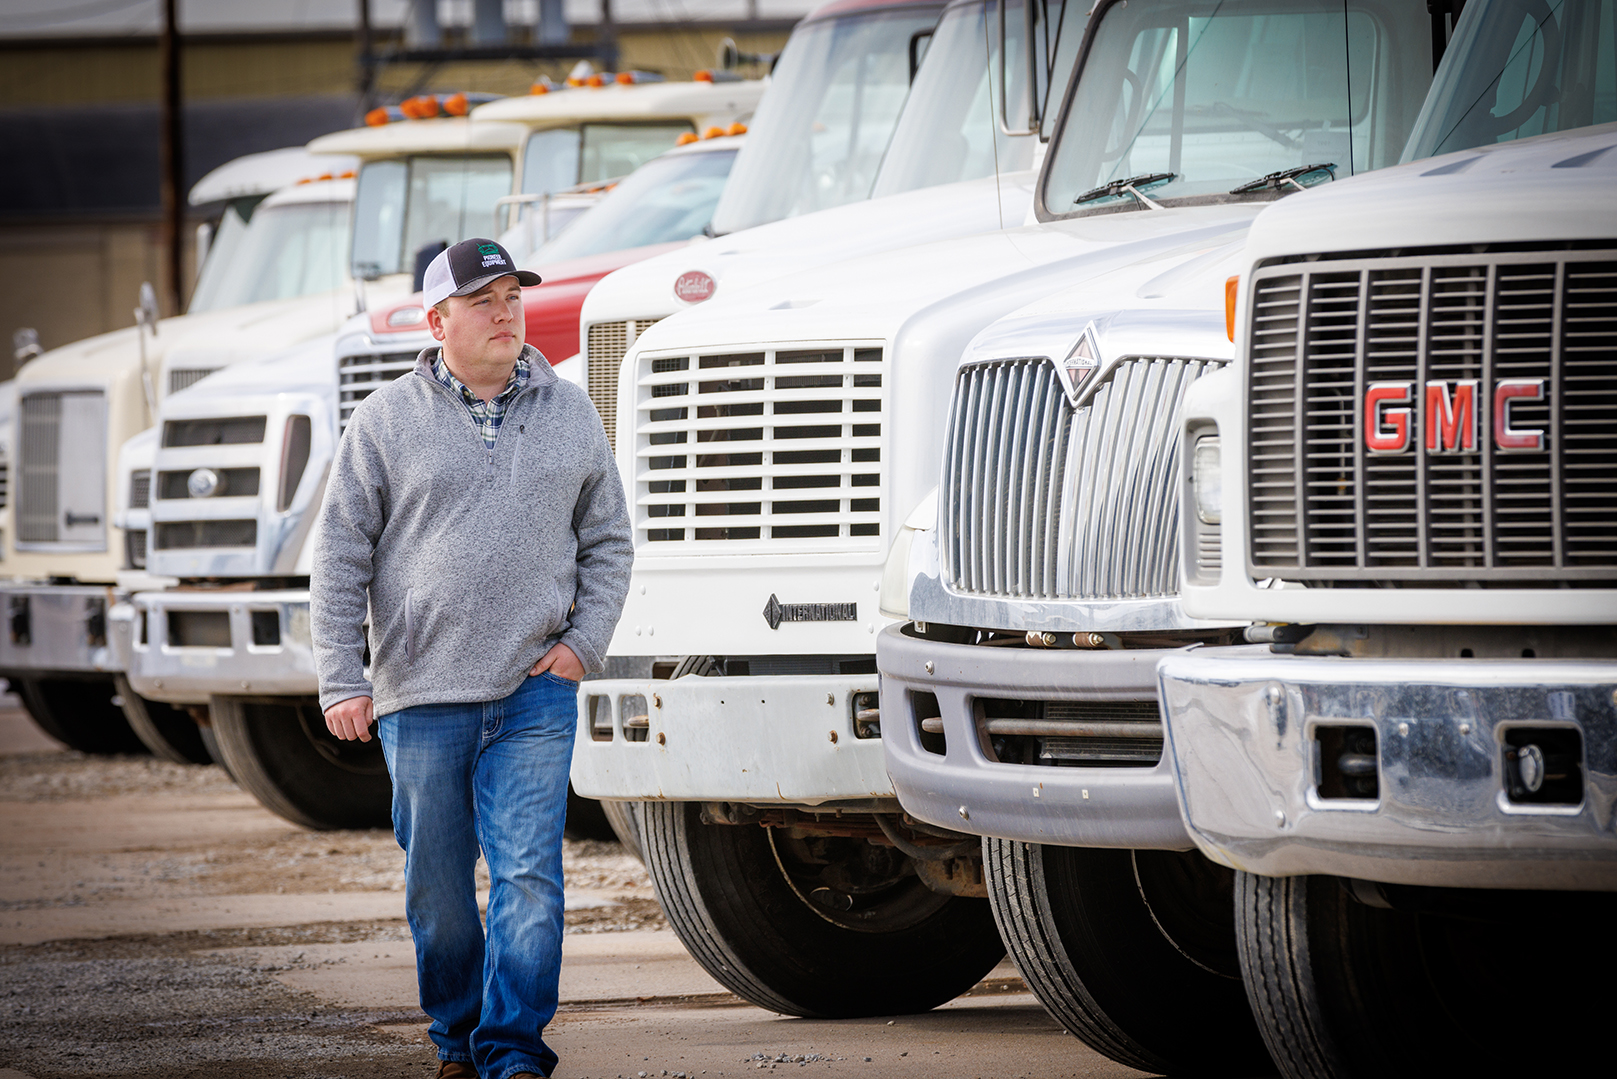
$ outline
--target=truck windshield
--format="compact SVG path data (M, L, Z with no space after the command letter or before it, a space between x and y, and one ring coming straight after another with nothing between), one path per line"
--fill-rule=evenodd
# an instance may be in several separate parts
M257 302L304 296L336 289L344 282L351 207L348 201L324 201L260 207L245 226L233 210L225 213L217 239L187 310L192 314Z
M803 26L792 33L775 68L772 86L759 105L747 146L736 163L733 178L713 215L713 231L724 234L866 198L909 88L911 37L932 28L938 17L938 7L916 6L897 10L833 18Z
M1395 162L1431 79L1431 24L1423 5L1354 0L1168 0L1146 4L1112 3L1101 10L1043 182L1041 217L1145 204L1128 191L1094 196L1101 186L1132 178L1151 200L1223 195L1266 174L1329 163L1339 177ZM1325 181L1332 173L1322 170L1301 175L1300 183Z
M360 172L354 210L353 263L355 275L366 279L412 270L416 252L428 244L451 244L470 237L496 235L496 200L511 193L512 163L508 155L418 156L405 160L368 162Z
M682 241L701 234L710 220L738 152L732 149L669 155L650 162L635 171L527 261L536 265L649 245Z
M1617 120L1617 4L1612 0L1473 0L1467 5L1403 158L1414 160L1478 146Z
M688 120L672 120L633 124L585 124L578 127L549 129L533 132L524 148L521 192L525 194L554 193L579 184L625 176L675 145L678 136L695 130Z
M1000 115L1000 20L997 2L951 5L940 21L897 124L871 195L877 197L1033 167L1034 138L1007 136ZM1020 0L1009 2L1005 23L1010 70L1004 74L1013 127L1025 131L1028 124L1028 50L1025 38L1025 13ZM1047 49L1045 26L1061 23L1062 4L1057 0L1040 19L1039 50ZM1080 10L1060 30L1076 44L1085 21ZM1063 55L1069 73L1077 49L1069 47ZM1065 89L1065 76L1056 78L1060 91Z

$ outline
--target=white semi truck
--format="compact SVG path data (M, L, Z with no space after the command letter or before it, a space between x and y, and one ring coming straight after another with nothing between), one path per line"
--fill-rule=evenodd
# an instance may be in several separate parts
M1617 909L1617 487L1617 10L1602 0L1471 0L1400 167L1281 203L1256 220L1243 255L1235 311L1236 362L1186 395L1183 416L1183 605L1193 616L1249 622L1253 656L1195 650L1165 660L1159 668L1172 772L1184 821L1199 851L1232 872L1236 942L1254 1013L1276 1063L1288 1078L1520 1073L1545 1065L1535 1030L1551 1036L1556 1060L1607 1060L1611 988L1593 971Z
M1073 290L1014 323L1018 334L1069 361L1086 334L1067 311L1126 290L1164 310L1232 253L1255 214L1286 191L1395 161L1432 75L1431 17L1419 6L1299 3L1101 4L1075 25L1077 65L1034 191L1039 224L847 262L711 300L651 327L628 351L620 372L617 452L635 518L636 570L613 651L675 658L670 680L600 682L584 686L573 781L588 796L641 800L646 858L666 914L695 956L728 988L768 1008L795 1014L873 1014L930 1007L968 987L1004 952L988 902L980 845L955 805L933 819L901 809L882 751L888 728L911 720L881 715L875 661L883 567L913 510L937 482L956 364L978 331L1044 295ZM1031 383L1024 395L1001 388L978 403L979 413L1005 408L1006 468L1043 450L1011 434L1033 403ZM1166 783L1148 776L1159 796L1133 845L1188 848ZM1195 338L1205 353L1206 321L1199 313L1162 347ZM1227 360L1229 345L1218 320L1210 359ZM1010 494L991 488L981 497L1002 508ZM1172 618L1173 603L1140 614Z
M234 771L265 804L299 823L327 827L386 820L386 780L374 745L341 744L326 738L311 705L315 687L307 637L307 531L320 487L281 503L262 495L252 511L258 518L255 543L231 552L185 552L156 564L187 582L181 588L143 593L115 613L112 624L140 693L194 707L211 699ZM816 137L822 114L848 130L892 130L894 102L884 80L907 86L920 35L936 20L938 4L838 3L805 23L811 45L782 57L767 101L786 101L774 110L805 145ZM284 377L267 366L200 387L169 410L173 418L200 422L263 413L276 431L286 415L310 416L313 435L302 475L323 475L344 416L374 386L409 369L418 350L429 343L418 304L404 302L357 319L339 336L336 379L304 350L283 360ZM578 301L601 272L661 248L606 251L613 236L644 243L673 236L666 228L689 214L668 214L655 236L649 226L691 193L671 193L699 182L736 151L737 139L727 136L680 147L629 178L571 230L533 257L563 259L540 267L547 283L529 293L529 340L558 340L550 315L571 303L574 328ZM1006 136L989 122L987 54L999 46L993 9L977 3L952 7L896 129L910 148L888 154L882 168L904 166L913 184L963 175L925 170L930 144L910 112L924 104L929 128L967 150L980 167L996 155L1025 164L1034 154L1032 134ZM924 191L885 200L880 212L852 221L831 210L817 228L805 218L797 242L813 237L823 262L827 228L844 247L892 246L903 241L895 217L943 235L995 227L1006 204L1019 220L1027 201L1026 189L1007 183L1003 202L993 179L956 186L940 197ZM251 457L267 472L280 468L281 441L270 438L249 450L164 452L163 470L240 467ZM768 138L770 109L761 109L736 169L761 145L765 161L805 151L790 138ZM156 516L182 521L209 511L245 520L244 504L218 505L181 499L157 507ZM737 263L774 267L793 256L788 237ZM1031 60L1016 49L1006 81L1017 94ZM837 169L861 167L862 155L830 156L818 174L835 177ZM562 374L583 382L582 364L545 345ZM975 63L978 77L959 93L958 64ZM631 655L627 672L650 673L651 661ZM618 829L632 839L633 820L615 813ZM218 586L227 582L253 589L251 597ZM595 394L604 413L616 399L614 394ZM849 73L862 71L870 84L848 84ZM766 170L754 183L775 183L780 177ZM946 79L927 72L947 60ZM983 123L970 125L974 101ZM738 190L732 179L723 198Z
M228 364L334 329L354 308L343 260L355 182L330 175L352 169L352 157L316 157L298 151L257 155L231 163L197 183L192 203L226 203L187 314L160 320L147 289L134 326L43 353L22 367L16 379L11 461L16 479L4 522L4 581L0 588L7 629L0 637L0 668L43 728L69 745L89 752L133 752L148 748L174 760L208 759L190 718L125 695L122 710L115 701L119 667L107 643L106 617L118 570L144 558L144 533L126 533L112 524L116 499L110 483L121 442L150 425L162 400Z

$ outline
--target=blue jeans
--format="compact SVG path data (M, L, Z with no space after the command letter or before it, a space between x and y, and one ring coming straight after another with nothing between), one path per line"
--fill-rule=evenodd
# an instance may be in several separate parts
M396 835L406 854L406 909L416 950L420 1004L432 1021L429 1031L442 1059L474 1063L482 1079L505 1079L521 1071L550 1076L559 1058L541 1037L557 1006L564 904L561 852L569 769L577 719L576 684L547 672L527 679L511 696L490 702L417 706L379 717L380 736L393 785L393 818ZM486 945L476 899L474 869L480 847L492 879Z

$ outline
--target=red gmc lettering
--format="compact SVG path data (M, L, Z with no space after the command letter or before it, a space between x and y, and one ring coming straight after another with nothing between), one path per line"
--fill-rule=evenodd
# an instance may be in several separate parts
M1402 453L1409 449L1411 441L1411 410L1413 382L1380 382L1370 384L1365 397L1364 424L1365 445L1371 453Z
M1544 432L1540 430L1522 430L1511 427L1509 408L1514 400L1543 401L1543 379L1502 379L1495 389L1493 411L1494 440L1500 451L1541 451L1544 447Z
M1426 382L1425 430L1427 451L1438 453L1475 452L1478 448L1477 401L1479 382L1473 379L1456 381L1452 399L1446 381L1436 380Z

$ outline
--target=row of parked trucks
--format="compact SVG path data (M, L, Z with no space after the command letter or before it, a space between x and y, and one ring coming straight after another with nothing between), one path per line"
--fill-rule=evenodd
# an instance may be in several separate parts
M527 295L529 338L594 400L617 453L634 524L635 571L606 674L581 686L572 783L644 858L671 926L710 974L745 999L787 1015L854 1016L928 1009L964 991L1006 954L1065 1029L1114 1060L1148 1071L1311 1076L1511 1072L1591 1051L1612 994L1590 980L1582 942L1609 932L1617 873L1617 19L1613 0L1098 0L835 0L798 25L766 83L626 84L487 102L460 118L403 122L319 139L309 150L357 158L357 176L294 186L262 200L243 236L286 206L328 205L349 255L323 290L129 330L35 359L17 377L7 544L9 633L0 664L42 724L74 737L108 729L112 695L149 743L195 760L211 754L272 810L316 828L385 823L389 783L375 745L331 740L314 701L307 561L325 474L348 414L428 342L408 273L444 241L533 224L566 189L627 175L528 259L546 280ZM226 368L184 388L191 340Z

